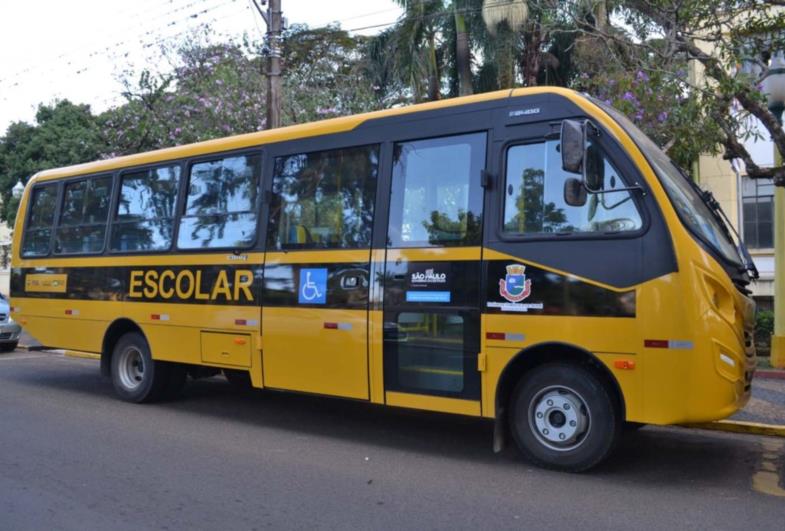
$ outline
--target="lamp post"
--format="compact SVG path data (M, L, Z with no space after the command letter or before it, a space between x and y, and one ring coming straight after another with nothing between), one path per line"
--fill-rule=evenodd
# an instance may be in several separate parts
M18 180L18 181L13 187L11 191L12 192L12 196L16 199L20 199L23 194L25 186L24 185L21 181L22 180Z
M774 330L771 340L771 365L778 368L785 368L785 186L775 186L774 207L774 250L775 256L774 279ZM774 54L772 58L769 70L763 82L763 89L767 97L769 109L774 115L782 126L782 115L785 108L785 57L781 51ZM774 149L774 166L782 165L782 155L775 144Z

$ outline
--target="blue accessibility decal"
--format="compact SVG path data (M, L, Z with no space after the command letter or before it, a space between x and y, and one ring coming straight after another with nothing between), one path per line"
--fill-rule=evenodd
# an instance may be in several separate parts
M300 278L298 294L298 302L301 304L326 304L327 288L327 268L305 268L300 270Z

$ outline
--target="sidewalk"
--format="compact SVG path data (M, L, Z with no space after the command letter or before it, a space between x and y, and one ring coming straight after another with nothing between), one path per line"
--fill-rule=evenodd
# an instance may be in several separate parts
M765 374L756 374L752 386L752 396L746 407L731 418L733 420L764 423L769 424L785 425L785 379ZM785 373L785 371L766 371L768 372Z

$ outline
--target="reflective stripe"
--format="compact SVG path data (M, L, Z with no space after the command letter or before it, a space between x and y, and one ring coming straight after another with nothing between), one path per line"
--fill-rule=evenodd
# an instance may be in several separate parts
M644 342L644 347L647 348L679 349L693 349L694 345L692 341L682 340L647 339Z

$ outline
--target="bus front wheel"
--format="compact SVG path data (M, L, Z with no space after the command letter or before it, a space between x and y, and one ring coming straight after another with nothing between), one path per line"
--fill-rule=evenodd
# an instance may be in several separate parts
M540 366L527 373L518 383L512 395L509 420L512 435L517 445L526 458L541 466L568 471L584 471L598 464L610 454L618 440L622 425L620 414L608 389L594 373L577 365L562 363L554 363Z
M168 365L163 362L153 360L148 344L144 336L137 332L130 332L121 337L114 348L111 363L111 373L113 385L118 396L124 400L137 403L151 402L161 399L166 391L169 382Z

